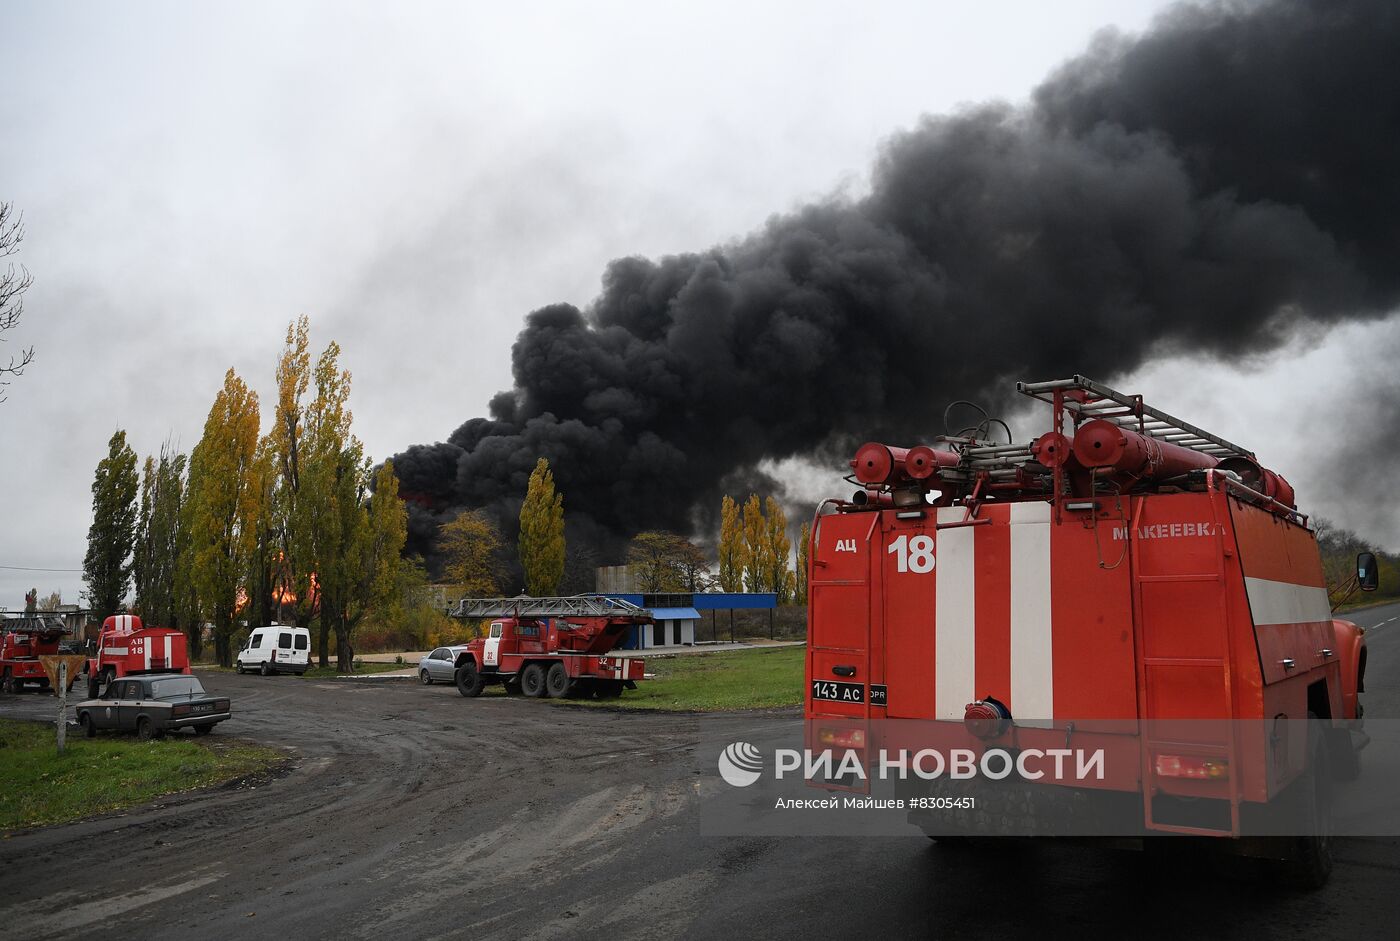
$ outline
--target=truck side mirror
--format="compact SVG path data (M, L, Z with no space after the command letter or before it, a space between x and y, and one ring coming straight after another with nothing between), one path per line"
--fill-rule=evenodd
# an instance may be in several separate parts
M1375 591L1378 587L1378 572L1376 558L1372 552L1362 552L1357 555L1357 579L1359 588L1363 591Z

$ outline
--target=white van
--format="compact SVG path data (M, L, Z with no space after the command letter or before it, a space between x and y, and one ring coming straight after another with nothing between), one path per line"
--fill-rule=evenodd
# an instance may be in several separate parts
M273 624L253 629L238 654L236 661L236 671L241 674L250 670L256 670L265 676L280 672L303 675L309 667L310 634L307 628Z

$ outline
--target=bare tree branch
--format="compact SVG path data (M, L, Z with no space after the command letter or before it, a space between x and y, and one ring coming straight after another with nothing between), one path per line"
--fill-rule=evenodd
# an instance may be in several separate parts
M23 314L23 295L34 281L30 272L22 265L17 268L12 262L0 275L0 333L17 327ZM12 204L0 202L0 259L17 254L25 234L22 214L16 215ZM0 377L21 375L23 371L34 359L34 348L32 346L10 357L7 365L0 366ZM0 390L9 385L8 379L0 378ZM0 404L6 400L5 394L0 391ZM6 339L0 335L0 343Z

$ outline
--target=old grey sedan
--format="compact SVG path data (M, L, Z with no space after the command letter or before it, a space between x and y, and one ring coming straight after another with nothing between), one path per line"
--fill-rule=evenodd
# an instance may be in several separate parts
M142 740L162 737L165 733L189 727L198 735L207 735L217 723L231 718L230 699L206 693L197 677L178 674L158 674L120 678L112 681L102 696L80 702L76 705L77 718L85 736L92 737L100 730L118 730L135 731Z
M461 652L467 649L467 644L438 647L420 659L418 670L419 681L424 685L430 685L435 682L454 683L456 661Z

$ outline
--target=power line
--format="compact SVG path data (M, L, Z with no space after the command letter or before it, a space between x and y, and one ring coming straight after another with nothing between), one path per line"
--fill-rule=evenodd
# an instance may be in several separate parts
M0 570L28 571L39 572L81 573L83 569L53 568L46 568L0 565Z

